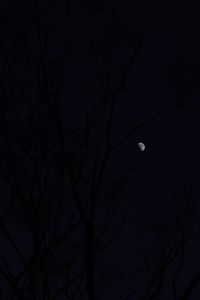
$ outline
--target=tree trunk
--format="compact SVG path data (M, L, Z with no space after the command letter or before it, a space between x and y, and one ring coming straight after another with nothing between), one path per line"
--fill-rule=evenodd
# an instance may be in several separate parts
M88 223L91 224L87 226L86 233L86 288L89 300L94 300L95 298L95 288L94 269L94 226L93 221Z

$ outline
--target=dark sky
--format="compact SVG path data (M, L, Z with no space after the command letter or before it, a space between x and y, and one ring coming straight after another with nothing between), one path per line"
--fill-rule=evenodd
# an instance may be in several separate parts
M198 18L187 6L179 8L169 3L156 4L132 3L128 1L117 1L114 6L122 19L129 32L144 35L143 46L130 72L128 89L122 93L119 106L121 125L118 132L119 137L133 126L143 121L161 109L168 103L173 104L177 103L179 99L171 87L170 73L176 64L191 64L198 68L200 46L198 42ZM139 130L127 141L123 151L137 163L141 169L138 190L141 186L140 197L145 200L147 190L148 197L155 201L160 201L161 195L168 197L170 180L181 168L190 171L199 164L199 154L200 144L198 138L200 122L198 110L191 111L177 107L169 109L154 120ZM72 80L71 73L75 74L75 69L80 67L86 75L90 77L90 66L87 60L88 46L95 34L102 30L102 26L106 26L101 15L96 17L91 16L88 10L75 5L72 19L74 24L72 42L73 48L71 61L73 65L69 72ZM80 118L76 109L79 102L78 91L75 83L69 85L73 92L72 96L75 104L71 106L72 111L76 110L76 114L71 114L73 120L77 125ZM199 94L185 94L184 99L186 106L198 107ZM146 144L146 149L143 153L139 152L137 145L141 140ZM63 94L70 90L68 84L63 84ZM76 75L74 75L74 83L76 80Z
M186 264L191 273L196 271L196 258L199 254L195 234L199 232L198 226L199 208L198 200L199 188L200 142L199 136L200 122L199 110L200 106L199 92L192 93L181 92L178 97L171 86L171 72L176 65L182 64L191 65L198 69L200 65L199 56L200 45L199 40L199 19L194 10L184 6L176 7L168 2L153 5L152 2L146 3L139 2L138 4L131 1L116 1L114 5L129 32L144 35L143 46L130 73L128 89L121 96L119 107L121 125L117 134L119 138L130 128L142 122L160 110L167 104L175 104L181 101L185 101L183 107L171 107L146 125L135 132L124 144L116 154L114 170L122 174L125 168L134 165L136 170L131 177L131 187L134 203L123 234L114 245L111 252L112 257L117 257L119 264L123 266L126 273L137 247L141 247L140 243L146 245L146 240L151 242L151 238L143 229L143 224L155 219L162 224L171 224L175 221L174 194L179 193L189 182L193 188L194 197L197 203L193 231L193 238L186 256ZM95 31L97 19L90 18L81 9L74 18L75 29L74 50L72 57L75 66L83 64L85 74L89 73L89 65L86 60L88 48L88 43ZM144 142L146 146L145 152L141 152L137 147L137 142ZM167 289L160 299L168 299L171 290ZM77 125L79 117L71 113L72 118ZM75 102L79 103L77 90L77 98L73 95ZM66 85L63 89L63 96L68 87ZM71 85L72 90L76 91L76 88ZM181 285L185 279L183 274ZM77 113L77 103L74 107ZM126 253L123 259L121 253ZM137 239L137 246L134 244Z
M111 193L113 187L109 180L113 179L119 183L121 179L129 181L122 199L122 208L126 207L126 201L130 198L132 203L122 233L105 253L104 262L109 263L113 270L120 268L124 279L133 287L132 269L138 269L138 273L146 272L142 280L138 275L138 291L144 291L148 285L150 276L144 265L147 253L159 255L170 249L178 229L187 230L189 206L190 202L185 194L194 200L194 210L192 216L190 238L186 248L181 245L176 259L170 264L165 275L164 287L159 298L140 298L140 300L158 299L163 300L198 300L200 293L200 283L188 299L176 297L172 298L172 287L170 279L184 255L184 265L177 285L179 294L200 269L199 227L200 207L199 203L200 191L200 66L199 18L197 8L182 4L178 6L168 1L157 4L142 1L116 0L111 3L116 13L120 18L130 36L136 37L136 41L141 42L141 48L129 73L126 89L120 94L115 113L113 144L118 141L135 127L139 127L114 151L106 175L107 185L102 192ZM109 38L116 33L110 20L110 11L106 7L108 1L80 1L71 1L71 14L67 21L65 29L54 36L50 45L52 58L62 51L67 38L69 45L68 55L64 60L61 67L60 96L59 109L66 136L71 129L79 132L81 136L84 131L85 111L89 102L83 86L85 84L95 101L101 99L103 91L95 66L95 58L100 57L100 71L106 76L111 74L111 88L119 81L119 75L131 55L129 39L121 36L119 40ZM31 241L20 226L15 228L18 233L17 239L23 249L29 250L32 246ZM59 7L55 6L43 24L52 25L61 17L65 5ZM119 299L115 288L111 287L104 299ZM30 44L34 54L39 51L34 41L37 36L34 31ZM8 259L16 263L15 269L19 268L12 250L7 252ZM114 220L119 226L122 211L118 210ZM179 228L178 213L181 221L186 222L186 229ZM164 241L164 251L158 242L166 233L167 237ZM146 147L142 153L138 146L138 142L143 142ZM9 248L7 239L3 239L5 249ZM101 122L96 126L97 132L101 129ZM97 217L101 225L101 213ZM139 299L132 295L129 300ZM15 227L15 222L11 221L11 227ZM116 281L119 275L116 270ZM10 26L11 33L14 27ZM145 123L144 127L139 125ZM70 193L66 196L71 197Z

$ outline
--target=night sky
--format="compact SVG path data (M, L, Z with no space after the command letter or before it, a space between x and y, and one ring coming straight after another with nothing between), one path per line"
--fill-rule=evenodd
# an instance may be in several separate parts
M199 250L198 246L199 224L199 171L200 159L199 155L200 147L199 133L200 123L200 114L199 90L192 91L177 87L173 80L174 73L178 70L177 74L186 80L193 78L199 82L200 77L199 68L199 21L194 8L180 6L176 7L168 2L160 4L144 3L134 4L129 1L115 1L114 6L129 31L143 36L142 47L130 73L128 81L128 88L121 95L118 115L121 122L117 132L118 139L131 128L143 122L161 110L167 105L171 106L145 125L134 132L117 151L113 167L114 173L119 175L124 174L126 168L134 167L130 177L130 188L134 203L126 223L123 233L114 244L109 253L110 259L114 258L114 263L118 262L129 282L131 277L128 272L133 264L137 264L141 257L138 253L143 246L151 249L154 242L150 232L145 227L148 222L157 222L163 226L172 226L176 220L176 212L174 203L175 195L182 195L182 191L188 184L191 188L196 207L193 221L192 236L185 255L185 264L178 285L178 292L199 269ZM99 25L97 19L88 18L86 22L87 8L85 15L81 8L79 13L74 15L75 25L74 44L75 58L77 65L83 64L83 73L90 78L87 61L88 42L94 35L95 28L104 24L100 17ZM159 297L150 299L180 299L172 296L172 288L169 283L173 272L173 265L171 273L166 275L166 285ZM188 299L198 299L200 290L198 286ZM146 146L145 152L141 152L138 147L138 142L143 142ZM72 112L72 118L77 125L76 113ZM63 97L69 87L65 86L63 90ZM74 101L79 101L78 97L74 97ZM77 113L77 104L74 109ZM183 103L180 107L177 103Z
M0 111L0 179L1 195L0 240L1 244L0 263L0 299L25 300L80 300L119 300L198 300L200 295L200 204L200 42L198 9L191 4L177 6L169 1L157 4L131 1L86 1L33 1L26 4L14 0L2 5L2 28L0 32ZM145 143L144 152L138 147L138 143Z

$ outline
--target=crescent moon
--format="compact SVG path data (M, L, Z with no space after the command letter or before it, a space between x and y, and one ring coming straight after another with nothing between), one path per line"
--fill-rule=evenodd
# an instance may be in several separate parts
M138 146L142 152L143 150L144 152L145 148L146 148L144 143L140 142L139 144L138 142Z

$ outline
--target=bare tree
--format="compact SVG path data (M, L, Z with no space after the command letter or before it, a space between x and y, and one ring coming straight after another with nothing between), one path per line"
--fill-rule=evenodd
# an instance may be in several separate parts
M83 107L82 118L79 131L71 126L66 129L63 124L60 94L61 71L67 54L73 52L68 35L70 20L71 7L68 1L52 1L47 8L45 3L34 1L27 4L20 0L17 4L18 14L8 9L10 20L16 14L20 21L18 26L9 21L7 28L2 29L2 36L7 38L2 48L2 61L0 67L0 135L2 140L0 151L0 179L5 189L1 191L5 195L0 221L0 235L10 253L1 252L0 257L0 275L2 279L2 298L17 300L27 299L42 300L65 299L77 300L82 299L95 300L104 298L110 286L120 291L119 299L129 299L133 294L139 299L158 299L162 292L164 276L170 264L177 259L181 259L173 278L174 299L184 300L195 280L191 281L182 296L177 295L176 285L182 266L182 261L185 245L189 238L190 218L190 201L173 233L158 226L153 227L160 237L155 255L145 256L145 267L148 271L146 285L142 292L128 283L121 275L116 279L115 272L105 263L105 258L113 244L122 232L133 200L128 184L130 178L125 167L123 177L114 171L115 156L120 147L140 128L147 125L167 110L175 106L168 104L147 119L135 125L119 139L119 102L124 101L122 94L129 86L129 76L142 46L142 38L129 32L124 23L111 5L102 5L87 3L86 7L91 14L99 17L106 25L98 31L92 39L89 49L86 63L91 72L87 72L86 67L74 66L77 81L76 86L81 92ZM17 261L15 268L10 265L9 254ZM54 39L58 36L62 44L57 47ZM70 106L72 100L69 95L65 105ZM20 239L21 234L27 245Z
M0 83L1 103L4 112L1 116L1 132L3 143L1 150L1 181L5 188L5 205L0 224L2 238L7 243L7 247L17 261L16 269L12 268L7 254L2 252L0 270L4 289L3 296L12 299L57 299L62 296L68 299L80 299L87 295L88 299L97 299L104 289L103 278L106 272L97 270L97 259L121 232L130 201L124 206L124 212L120 211L120 200L124 200L121 187L127 184L126 180L112 180L108 172L112 150L113 120L119 96L125 87L128 76L139 50L135 40L131 38L118 17L109 8L110 32L106 39L100 41L103 53L112 52L110 41L114 37L119 46L130 49L127 62L118 69L117 78L113 77L113 68L100 70L98 65L103 55L95 55L93 62L103 97L99 100L90 98L90 89L86 87L83 78L79 76L80 83L88 94L88 102L85 111L85 127L82 133L77 133L72 129L66 137L59 109L59 68L68 46L68 41L64 41L61 53L54 58L51 39L65 26L69 16L68 5L63 4L63 18L51 23L48 19L55 7L54 1L47 7L43 8L35 1L29 4L19 1L17 7L21 22L19 28L12 27L8 37L8 43L4 48L4 58L1 68L1 79ZM29 247L20 242L19 236L22 232ZM8 15L11 19L14 13L8 8ZM125 41L125 47L121 44ZM112 184L113 188L108 187Z

